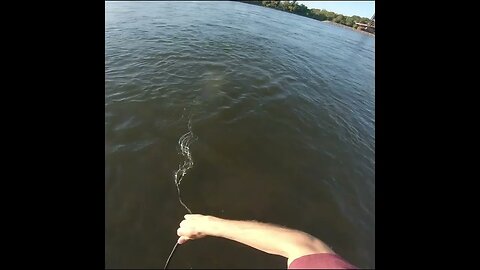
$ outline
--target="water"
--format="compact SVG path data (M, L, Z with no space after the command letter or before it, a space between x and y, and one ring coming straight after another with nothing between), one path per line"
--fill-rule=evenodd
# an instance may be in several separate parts
M195 138L189 146L193 164L181 181L182 199L193 212L235 219L253 219L303 230L323 240L346 259L360 267L375 267L375 132L374 37L311 19L267 8L235 2L107 2L105 28L105 259L107 268L162 268L177 238L176 230L186 210L178 201L174 174L185 160L178 143L181 136L189 132L189 121ZM171 261L170 268L286 268L286 259L264 253L224 239L206 238L179 246Z

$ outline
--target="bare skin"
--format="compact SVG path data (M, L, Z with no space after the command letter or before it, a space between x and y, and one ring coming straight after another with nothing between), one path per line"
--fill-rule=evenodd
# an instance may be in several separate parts
M288 259L287 266L296 259L305 255L320 253L328 253L335 254L324 242L304 232L275 225L253 221L245 221L229 220L211 216L196 214L186 214L177 231L179 244L183 244L189 240L197 239L208 236L220 237L239 242L267 253L282 256Z

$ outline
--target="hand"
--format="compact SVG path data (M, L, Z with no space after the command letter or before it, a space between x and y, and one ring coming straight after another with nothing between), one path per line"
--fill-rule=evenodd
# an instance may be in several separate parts
M185 219L181 222L179 227L177 230L177 235L181 237L176 241L181 245L189 240L198 239L207 236L210 228L212 224L211 224L214 217L197 214L188 214L184 216Z

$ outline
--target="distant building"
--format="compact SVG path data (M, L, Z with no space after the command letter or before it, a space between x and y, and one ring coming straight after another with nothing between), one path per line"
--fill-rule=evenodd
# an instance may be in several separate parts
M375 34L375 13L370 20L370 22L368 24L360 23L355 22L355 25L357 25L357 29L361 29L360 30Z

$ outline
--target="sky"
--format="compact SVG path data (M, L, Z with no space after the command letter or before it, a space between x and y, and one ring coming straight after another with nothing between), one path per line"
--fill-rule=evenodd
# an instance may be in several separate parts
M309 8L325 9L339 14L350 16L356 15L362 17L371 18L375 11L375 1L297 1L298 4L303 4Z

